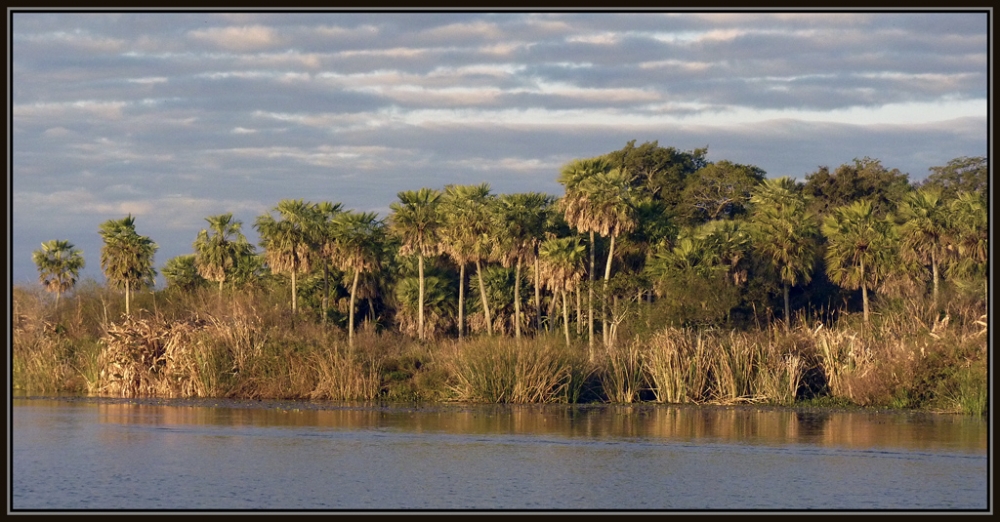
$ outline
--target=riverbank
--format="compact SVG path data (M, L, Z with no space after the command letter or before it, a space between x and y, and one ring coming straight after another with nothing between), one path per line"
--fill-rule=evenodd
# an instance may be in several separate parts
M782 324L746 329L656 327L638 317L611 348L589 348L585 339L575 337L568 346L561 332L543 332L519 342L511 338L481 336L421 343L402 334L369 330L358 333L352 345L340 329L306 321L292 322L283 311L258 300L236 297L204 304L159 302L158 306L143 306L131 318L112 320L104 300L83 294L54 308L41 295L16 291L12 352L14 390L34 394L72 394L117 397L168 397L450 403L672 403L734 405L809 405L901 409L983 414L988 410L987 331L976 302L955 299L938 310L883 307L867 329L856 315L844 314L829 324L802 318L787 331Z

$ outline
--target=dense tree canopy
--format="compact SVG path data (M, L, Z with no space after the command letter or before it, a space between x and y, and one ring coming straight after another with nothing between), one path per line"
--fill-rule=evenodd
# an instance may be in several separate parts
M162 270L171 290L195 291L208 281L240 290L248 284L291 292L292 313L299 312L299 293L311 317L333 317L345 329L353 347L356 314L366 309L373 323L378 312L380 328L393 327L421 338L499 332L521 338L561 328L567 343L573 343L573 331L593 349L595 337L611 348L622 314L659 313L681 326L781 319L787 327L798 309L860 305L865 322L870 320L872 294L880 301L927 290L936 306L943 291L967 290L985 281L988 270L988 211L982 158L955 158L914 188L906 175L869 157L807 175L803 183L784 178L768 179L760 168L727 161L707 162L705 149L683 152L651 142L636 146L634 140L621 150L566 162L557 177L565 192L558 197L539 193L493 194L487 183L400 192L384 222L375 213L344 210L339 203L283 200L255 221L262 253L256 254L230 213L210 216L192 245L194 254L170 259ZM152 285L154 242L135 233L132 216L100 225L105 244L100 260L110 283L126 289L126 313L134 289ZM58 296L75 282L72 244L52 241L35 254L43 283ZM478 299L465 300L468 286L477 289ZM570 293L577 292L574 314Z

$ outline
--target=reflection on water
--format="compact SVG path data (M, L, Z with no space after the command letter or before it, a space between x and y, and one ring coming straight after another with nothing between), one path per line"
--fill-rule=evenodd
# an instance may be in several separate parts
M272 401L13 399L13 509L314 509L318 510L479 509L635 509L648 510L735 509L982 509L986 508L987 426L983 419L968 416L744 407L565 405L525 406L480 406L458 405L392 406Z
M986 452L987 442L984 420L977 417L920 413L883 413L743 407L571 405L519 406L438 406L412 407L346 406L333 403L223 401L219 402L174 401L159 403L118 401L93 403L100 422L122 424L323 427L352 430L396 430L415 433L439 433L492 435L507 434L601 439L608 438L702 441L779 445L795 443L852 448L945 449L956 451ZM60 403L44 402L54 407Z

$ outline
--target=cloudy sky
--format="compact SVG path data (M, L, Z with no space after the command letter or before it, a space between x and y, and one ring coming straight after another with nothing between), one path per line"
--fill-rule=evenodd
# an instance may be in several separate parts
M772 176L803 178L821 166L834 167L868 155L919 180L954 157L987 155L989 11L941 12L405 12L231 12L9 12L12 193L11 276L15 284L38 279L30 253L49 239L67 239L83 251L87 264L83 275L101 281L99 223L133 214L139 232L157 242L156 266L186 252L208 216L232 211L254 243L253 220L284 198L339 202L349 209L386 213L400 190L488 182L496 193L532 191L561 195L557 171L568 161L621 149L630 139L685 150L708 146L708 159L756 165Z

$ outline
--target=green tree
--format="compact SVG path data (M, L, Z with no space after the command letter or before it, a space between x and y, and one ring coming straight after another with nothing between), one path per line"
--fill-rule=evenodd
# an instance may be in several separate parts
M647 142L635 147L635 140L631 140L622 149L606 154L600 158L607 162L607 171L614 167L634 175L632 182L634 188L641 194L648 195L650 199L662 203L667 212L675 215L679 206L683 204L682 194L689 176L709 164L706 162L707 147L685 152L671 147L660 147L657 141Z
M708 224L698 228L683 230L672 246L660 246L652 251L643 272L653 283L654 291L661 296L670 296L660 300L661 305L671 312L671 317L682 324L693 323L713 323L727 316L739 300L738 290L727 274L733 266L739 266L739 261L730 265L738 256L736 249L722 248L719 232L714 230L715 226ZM734 238L740 236L738 232L730 230L731 234ZM734 242L734 246L744 241Z
M489 184L484 183L479 185L447 185L442 196L440 209L442 220L439 235L443 252L453 259L460 269L458 296L458 326L459 338L463 337L465 321L464 316L465 307L464 296L466 280L465 271L467 263L475 263L477 276L481 274L481 265L490 258L492 246L489 240L491 202L493 198ZM480 293L487 324L487 333L492 336L492 321L485 286L480 284Z
M961 192L948 205L951 213L950 226L950 234L953 238L953 254L956 259L948 268L949 277L982 277L984 286L984 297L988 300L989 242L988 209L982 193Z
M220 294L230 273L234 271L239 261L249 253L253 253L253 246L246 239L241 230L242 223L238 220L233 220L231 212L206 218L210 228L201 230L198 234L193 244L195 252L195 265L200 275L207 280L218 282Z
M584 179L580 184L579 190L583 193L583 201L588 219L577 220L581 231L591 231L610 238L610 243L603 282L605 297L602 303L603 338L605 347L609 343L606 313L607 305L607 284L610 279L616 239L619 235L632 231L636 225L636 213L630 189L630 175L618 169L613 169Z
M315 219L310 225L310 234L314 236L322 259L323 277L323 289L321 302L322 322L326 326L329 306L330 284L329 285L331 259L337 248L337 227L335 223L336 219L343 212L341 203L323 202L317 203Z
M750 200L753 208L751 221L754 239L754 248L774 269L782 285L784 301L784 316L786 330L790 328L791 319L789 297L790 287L809 283L819 254L819 222L815 214L808 210L805 198L795 190L795 184L791 179L785 177L777 179L768 179L758 186Z
M176 288L187 292L192 291L207 284L206 279L200 275L196 266L196 254L187 254L173 257L167 260L161 271L166 281L168 289Z
M348 323L349 335L349 345L353 348L355 303L360 275L381 269L382 247L385 235L384 226L375 213L346 212L336 216L334 223L335 247L332 254L340 269L352 274Z
M906 195L898 208L897 215L898 219L901 253L905 260L917 262L925 266L930 266L933 284L933 303L937 306L939 293L939 268L948 252L950 242L948 226L949 210L940 196L939 190L935 188L922 188Z
M297 314L297 274L310 272L312 260L316 254L316 224L319 220L317 207L302 200L290 200L286 199L279 202L273 211L278 213L280 219L275 219L273 215L269 212L258 217L254 225L260 236L260 245L264 250L265 258L271 271L278 273L289 273L291 277L291 307L293 315Z
M611 169L612 163L606 158L579 159L568 163L562 167L558 180L565 188L565 193L558 203L569 226L582 233L589 233L589 245L590 257L588 275L588 348L593 359L594 322L593 285L596 271L595 236L596 229L592 226L596 219L592 208L588 203L588 195L584 188L584 181Z
M126 314L130 316L131 293L142 287L153 287L156 274L153 264L153 257L158 247L150 238L138 235L135 229L135 219L129 215L119 220L109 220L101 224L99 232L104 242L101 253L101 265L106 277L113 286L125 289Z
M855 159L853 164L843 164L832 175L827 167L822 167L816 172L806 176L803 192L810 200L810 208L822 216L828 215L832 209L850 204L856 201L866 201L871 205L876 216L883 217L892 211L905 194L911 190L907 174L902 173L897 169L888 170L877 160L866 157L862 159Z
M577 237L565 237L563 238L552 238L545 241L539 246L539 256L541 268L541 277L547 287L551 289L554 297L561 293L566 344L570 345L568 304L567 299L567 293L573 290L582 278L584 270L583 263L586 253L586 248Z
M441 250L438 235L441 221L441 217L438 209L441 196L440 192L425 187L417 191L405 191L398 193L399 202L390 204L392 212L389 217L389 229L401 240L400 255L418 255L419 283L418 338L424 340L424 301L425 293L424 270L424 257L435 255Z
M931 174L919 186L923 188L937 188L940 192L941 199L948 201L955 199L960 192L986 194L988 186L988 160L984 157L967 157L963 156L952 160L945 166L930 167Z
M86 265L80 250L75 249L74 245L65 240L51 240L41 244L41 249L33 252L32 258L39 272L39 280L48 292L56 293L56 305L58 306L61 295L74 287L79 276L79 271Z
M521 269L523 262L535 260L537 246L544 232L547 220L546 208L552 203L547 195L539 193L504 194L498 199L497 211L494 215L494 234L499 259L505 267L515 266L514 284L515 338L521 339L521 309L520 294Z
M827 273L831 281L849 290L862 289L864 323L869 325L869 303L868 290L875 287L883 277L893 256L894 242L893 228L890 222L875 215L872 204L867 201L857 201L848 205L836 208L823 220L822 231L827 239L827 248L825 257L827 264Z
M755 166L735 164L728 161L721 161L706 165L687 178L681 197L684 215L690 224L694 224L710 220L733 218L744 213L751 196L751 191L765 179L765 171Z

